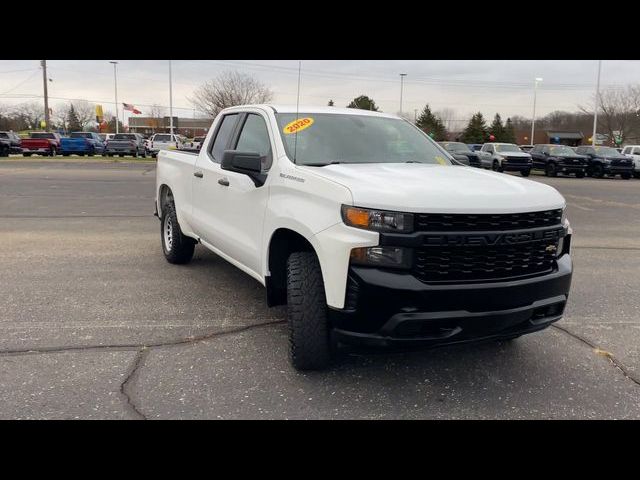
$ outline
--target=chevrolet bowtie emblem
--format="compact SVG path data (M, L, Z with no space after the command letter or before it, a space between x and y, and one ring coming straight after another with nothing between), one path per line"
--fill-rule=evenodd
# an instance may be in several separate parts
M557 249L558 248L554 245L548 245L545 250L548 252L555 252Z

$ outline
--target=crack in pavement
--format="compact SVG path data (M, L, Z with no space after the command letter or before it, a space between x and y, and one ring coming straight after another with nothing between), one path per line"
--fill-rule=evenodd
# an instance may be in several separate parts
M138 371L141 365L148 355L149 349L145 348L139 349L134 359L133 364L121 385L120 386L120 393L127 399L127 404L137 417L143 420L147 420L147 418L140 410L133 400L127 389L129 382L133 380L134 376Z
M119 391L125 397L128 406L138 418L145 420L147 419L131 396L130 391L145 360L152 348L169 347L191 344L218 337L235 334L254 329L286 323L286 320L277 320L257 324L247 325L226 330L214 332L199 336L183 338L170 341L147 344L122 344L55 347L46 347L37 349L9 350L0 351L0 358L12 356L55 353L61 353L75 351L104 350L130 350L135 349L137 352L131 368L120 385Z
M556 324L553 324L552 327L565 333L575 339L587 345L597 354L601 356L605 356L611 363L615 367L622 372L623 375L640 387L640 379L637 378L628 371L627 367L623 364L611 353L599 347L584 337L581 336L572 332L567 329Z

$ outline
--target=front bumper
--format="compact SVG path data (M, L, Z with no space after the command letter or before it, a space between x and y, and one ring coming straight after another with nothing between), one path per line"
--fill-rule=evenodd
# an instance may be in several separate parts
M561 318L568 298L572 275L572 262L569 253L559 257L555 272L537 277L502 282L449 285L424 284L409 273L359 267L350 267L345 309L331 311L332 324L337 338L346 343L356 343L374 346L424 346L462 343L492 338L507 338L543 329Z
M631 174L633 174L634 170L634 165L622 166L615 166L604 164L604 174L608 175Z
M522 171L531 170L532 168L532 162L524 163L511 163L507 161L503 161L502 164L502 169L505 171Z
M579 172L585 173L587 168L586 164L559 163L556 170L560 173L570 174L571 173L581 173Z

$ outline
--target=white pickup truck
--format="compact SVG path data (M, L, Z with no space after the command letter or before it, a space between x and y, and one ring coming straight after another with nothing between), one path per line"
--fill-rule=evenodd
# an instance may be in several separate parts
M501 173L453 165L448 153L412 124L394 115L347 108L250 105L225 109L216 117L199 154L162 150L158 155L155 209L160 221L163 254L170 263L189 263L198 242L265 285L268 305L287 304L291 362L298 369L326 368L339 344L354 342L380 346L409 346L462 343L482 339L509 339L547 327L562 316L569 293L572 274L570 251L571 228L565 217L565 199L551 186Z

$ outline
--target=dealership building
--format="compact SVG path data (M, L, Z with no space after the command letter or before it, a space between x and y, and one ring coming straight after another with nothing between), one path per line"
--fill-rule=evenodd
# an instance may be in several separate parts
M168 133L170 130L170 116L160 117L151 117L133 116L129 118L128 131L147 135L155 133ZM173 129L175 133L183 135L187 137L202 136L206 135L213 121L211 118L182 118L175 116L173 118Z

